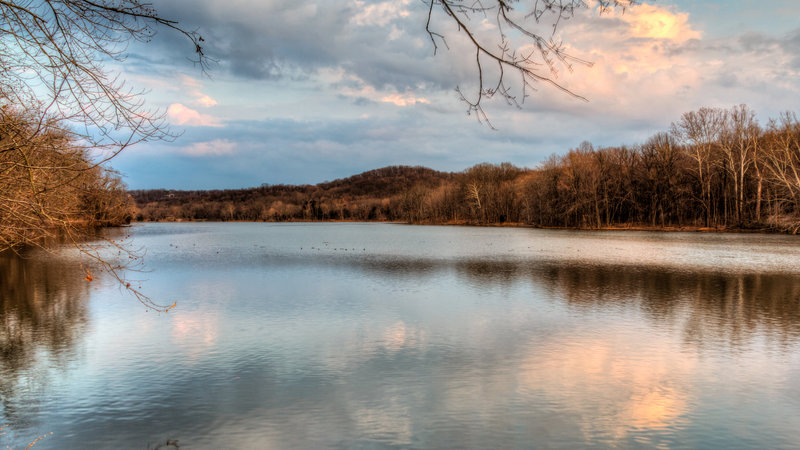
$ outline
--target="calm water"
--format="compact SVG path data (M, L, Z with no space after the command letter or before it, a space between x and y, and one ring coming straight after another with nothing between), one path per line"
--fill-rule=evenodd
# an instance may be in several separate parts
M800 437L800 237L733 234L556 231L377 224L232 224L149 224L132 227L133 246L147 248L144 290L160 303L179 303L168 315L149 311L102 275L89 284L74 253L34 254L26 260L0 256L0 427L0 447L23 448L39 436L35 449L154 448L577 448L581 447L798 448Z

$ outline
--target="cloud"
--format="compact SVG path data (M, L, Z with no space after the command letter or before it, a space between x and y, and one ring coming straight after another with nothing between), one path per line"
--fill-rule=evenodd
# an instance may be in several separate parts
M185 87L199 89L202 87L202 83L198 80L185 74L178 74L178 78L183 86Z
M269 80L312 77L321 69L343 68L376 87L390 86L401 91L422 82L447 82L447 62L435 60L432 46L418 26L425 23L425 9L412 2L334 0L313 4L288 0L219 2L210 0L175 0L158 8L166 17L180 17L182 25L189 29L200 29L204 35L207 54L219 60L214 70L245 79ZM187 47L180 39L165 39L154 42L175 57L186 57Z
M321 78L326 84L335 89L338 94L344 96L356 99L365 99L373 102L390 103L401 107L412 106L418 104L429 104L432 102L427 98L416 95L410 88L404 92L398 92L397 89L388 86L380 90L357 76L349 73L340 68L339 69L323 71Z
M257 79L274 79L310 72L333 63L344 48L339 44L353 14L344 0L317 3L301 2L286 0L220 2L213 0L173 0L158 8L165 16L181 18L181 25L188 29L203 30L207 54L220 61L214 69L246 78ZM179 40L163 42L171 53L185 56L186 48Z
M212 70L214 82L175 73L175 60L191 55L185 41L165 31L137 55L136 71L159 85L153 88L174 124L190 127L178 143L199 142L170 153L173 158L229 152L231 163L222 168L211 158L176 159L192 167L181 180L166 174L161 184L145 168L134 174L148 181L130 180L132 186L240 187L268 182L315 183L390 164L421 164L444 170L460 170L483 161L533 166L553 153L561 153L587 139L598 146L634 144L667 127L683 113L704 106L728 106L745 102L762 114L773 115L800 103L800 30L783 35L751 31L712 35L708 28L709 18L697 18L698 6L691 14L669 2L645 2L621 12L598 15L596 9L580 9L575 17L561 23L553 40L565 42L570 55L595 63L591 67L576 63L558 68L556 81L590 100L585 103L539 82L519 110L498 99L482 104L499 131L493 132L463 115L466 107L452 90L459 85L467 95L474 94L477 76L473 51L446 16L438 13L432 24L447 35L449 49L440 45L436 56L425 28L427 10L421 2L333 0L308 4L289 0L174 0L158 7L168 17L177 17L187 29L199 29L206 39L208 54L220 61ZM496 25L475 16L475 29L482 37L496 36ZM506 71L508 84L519 94L516 72ZM543 22L538 31L549 37L553 28ZM222 145L208 146L213 141L235 144L235 152ZM202 183L194 178L199 171L205 174Z
M549 110L568 113L616 128L620 143L629 143L633 122L646 123L653 132L663 129L684 112L704 106L729 106L743 102L767 114L775 103L791 105L786 93L797 99L798 89L789 81L796 78L797 70L791 68L792 54L788 38L776 43L776 38L753 32L744 32L737 36L707 37L697 28L689 14L674 7L641 3L623 12L597 15L596 11L584 10L567 25L561 28L561 38L570 45L566 48L570 54L592 62L592 67L575 64L572 72L562 72L557 80L572 91L589 99L589 103L578 102L551 89L541 89L532 96L531 101Z
M265 80L290 79L323 81L325 73L340 70L362 83L361 87L319 86L322 90L334 89L349 97L360 97L377 103L418 104L411 97L431 101L435 94L452 94L453 87L460 86L469 93L476 80L475 60L469 44L442 13L434 15L433 26L447 35L449 50L441 45L436 56L424 27L428 14L424 5L408 1L335 0L312 4L287 0L221 2L209 0L175 0L161 7L166 16L179 17L186 28L204 30L209 54L221 60L216 70L243 81L250 79ZM558 66L557 82L598 104L607 105L619 99L620 107L631 111L639 100L654 92L677 107L693 97L701 100L704 82L715 77L716 68L702 58L713 52L705 47L702 55L686 53L699 42L709 43L688 13L666 2L645 3L599 15L596 8L579 9L573 19L561 22L555 41L564 39L572 56L595 63L592 69L574 63L572 70ZM552 96L540 92L553 91L556 98L553 109L580 109L586 106L545 85L538 85L539 90L527 101L547 106ZM473 17L475 28L481 35L496 37L496 26L492 21ZM194 107L210 107L219 99L196 96L189 104ZM552 30L546 20L539 25L531 23L542 35L549 36ZM168 42L175 52L185 55L185 42ZM734 61L737 56L729 54L723 60ZM360 93L352 90L373 89Z
M619 18L629 26L629 32L632 37L659 40L666 40L678 43L682 43L690 39L698 39L702 38L702 33L692 28L689 22L689 14L684 12L677 12L660 6L643 3L632 8L627 9L623 12L618 10L610 13L611 17Z
M237 144L227 139L216 139L216 140L205 142L198 142L182 148L181 154L182 153L189 156L198 157L221 156L232 155L236 152Z
M209 96L204 94L200 94L196 99L196 102L207 108L218 104L216 100L215 100Z
M351 23L361 26L379 26L384 27L394 20L401 18L407 17L411 14L405 7L409 4L409 0L404 0L400 2L394 1L388 1L377 3L367 4L363 1L355 1L351 3L351 8L355 11L359 11L351 18Z
M167 115L171 123L178 125L187 126L221 127L220 121L215 117L205 114L200 113L179 103L172 103L167 110Z
M208 108L217 105L217 101L208 95L202 92L203 84L198 80L185 74L179 74L178 77L185 91L193 98L192 102L203 107Z
M401 94L396 94L387 95L380 98L382 102L391 103L397 106L403 107L418 104L416 103L428 104L431 102L427 99L422 97L417 97L413 94L409 93L405 93Z

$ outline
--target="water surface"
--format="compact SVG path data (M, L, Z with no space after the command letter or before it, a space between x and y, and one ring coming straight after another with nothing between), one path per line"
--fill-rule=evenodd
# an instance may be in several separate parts
M377 224L329 224L198 223L136 225L131 246L147 249L142 287L155 301L179 304L167 314L149 311L105 276L86 283L79 258L69 248L59 253L0 258L0 434L0 444L20 449L42 434L35 448L179 448L570 448L585 447L796 448L800 441L800 241L794 236L731 234L560 231Z

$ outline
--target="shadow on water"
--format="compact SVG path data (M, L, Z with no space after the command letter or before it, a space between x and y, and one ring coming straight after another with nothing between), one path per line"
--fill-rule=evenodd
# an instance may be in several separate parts
M36 374L27 373L41 364L41 360L47 360L49 366L56 369L63 369L75 358L76 346L84 334L88 323L87 300L89 289L79 265L54 258L39 257L27 258L8 253L0 255L0 395L2 399L3 423L15 423L18 407L16 403L17 389L33 389L47 382L36 369Z

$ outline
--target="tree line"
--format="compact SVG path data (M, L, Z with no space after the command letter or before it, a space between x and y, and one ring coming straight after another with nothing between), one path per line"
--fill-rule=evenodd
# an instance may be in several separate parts
M137 204L136 219L140 221L199 220L219 221L236 220L254 221L327 220L399 220L400 203L407 192L434 189L453 178L450 174L422 167L392 166L366 172L344 179L312 185L263 185L257 188L228 190L190 191L162 190L135 190L129 192Z
M596 148L588 141L560 156L556 154L534 169L520 168L508 163L496 164L482 163L458 173L443 173L420 167L394 166L315 186L267 186L251 189L216 191L133 191L138 220L251 220L279 221L300 220L380 220L434 223L493 224L514 223L546 227L597 228L624 226L669 227L749 228L770 229L794 232L800 231L800 123L793 113L785 113L762 128L751 109L741 104L730 109L704 108L684 114L666 131L657 133L639 145Z

